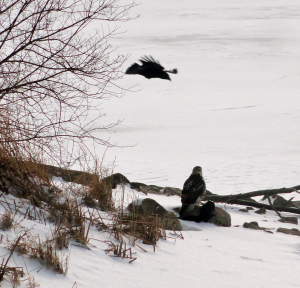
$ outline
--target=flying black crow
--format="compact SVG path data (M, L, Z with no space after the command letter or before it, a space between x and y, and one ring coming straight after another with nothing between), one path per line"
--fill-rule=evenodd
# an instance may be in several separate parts
M165 68L157 61L151 56L143 56L139 61L143 64L141 65L135 63L128 68L125 73L126 74L139 74L147 78L148 79L155 78L159 78L168 80L172 81L171 80L168 74L168 73L177 74L177 69L169 70L165 70Z
M183 187L181 199L182 205L181 209L179 213L180 214L180 218L183 219L188 213L194 209L195 205L196 204L200 203L200 201L206 192L206 185L203 176L202 172L202 168L199 166L197 166L193 168L192 173L189 177L185 182Z

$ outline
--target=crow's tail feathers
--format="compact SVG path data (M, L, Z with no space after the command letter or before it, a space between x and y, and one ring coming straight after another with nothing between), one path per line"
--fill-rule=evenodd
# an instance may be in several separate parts
M164 70L164 72L172 73L173 74L177 74L178 72L178 70L177 69L173 69L171 70Z
M139 70L141 66L139 64L135 63L127 69L125 73L126 74L137 74L137 73Z

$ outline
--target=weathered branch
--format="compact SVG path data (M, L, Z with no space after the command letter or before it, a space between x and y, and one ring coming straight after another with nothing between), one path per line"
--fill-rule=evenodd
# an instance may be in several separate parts
M236 194L230 195L206 195L203 200L205 201L212 200L210 201L225 203L230 204L234 204L248 206L259 208L265 208L269 210L273 210L279 215L281 214L277 211L300 214L300 209L282 206L283 207L274 207L274 205L270 205L256 202L248 198L259 196L265 196L270 199L269 197L273 195L287 193L296 192L300 189L300 185L298 185L290 188L271 189L265 190L261 190L245 193Z
M205 201L210 200L215 202L232 203L233 199L234 200L249 198L259 196L272 196L272 195L288 193L295 192L299 190L300 190L300 185L289 188L283 188L277 189L259 190L251 192L245 193L226 195L206 195L204 198Z
M248 206L259 208L265 208L269 210L273 210L272 206L267 204L255 202L250 200L232 200L226 203L230 204L234 204ZM291 213L300 214L300 209L288 207L276 207L277 210L283 212L287 212ZM216 202L218 202L217 200Z
M280 218L283 218L277 209L272 203L271 198L270 200L270 196L267 196L268 200L269 203L272 208L272 210L273 210L277 213Z

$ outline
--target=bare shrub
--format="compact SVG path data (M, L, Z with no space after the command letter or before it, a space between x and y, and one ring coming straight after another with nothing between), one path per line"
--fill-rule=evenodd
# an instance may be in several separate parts
M67 274L68 264L68 257L59 257L57 254L56 249L52 242L48 240L43 241L37 236L31 235L30 233L26 232L23 236L19 236L16 241L12 240L7 242L7 246L11 253L15 252L22 255L28 255L30 258L39 260L41 264L45 265L46 267L50 268L56 273L63 274Z
M55 243L55 247L60 250L62 250L64 248L68 248L69 246L70 241L69 236L66 230L61 227L59 227L55 232L54 237Z
M12 283L13 288L14 288L20 285L20 277L23 277L24 275L23 268L21 267L7 267L3 270L5 271L5 275L8 281ZM0 271L2 268L3 267L0 267Z
M85 140L91 140L103 145L113 145L95 135L95 131L106 129L116 124L99 125L102 114L99 107L103 98L114 96L121 97L124 91L114 84L116 80L123 76L120 70L126 57L118 55L113 56L113 51L108 42L109 38L115 34L117 29L107 24L128 19L127 12L134 4L122 5L116 0L82 0L76 1L54 0L31 0L27 1L17 0L12 2L8 1L0 1L0 14L1 18L0 31L0 142L16 142L19 146L28 145L32 147L47 159L67 167L72 164L80 158L80 146L85 146ZM97 111L97 116L92 118L87 117L92 109Z
M50 268L55 272L61 274L66 274L67 268L64 263L58 256L56 252L56 248L50 243L48 242L39 241L31 250L30 258L37 259L41 262L41 264L45 265Z
M8 264L16 248L20 242L27 233L26 231L23 235L19 236L10 247L10 252L6 260L3 256L2 262L0 265L0 282L2 282L3 281L5 276L8 276L13 284L13 288L14 287L19 284L19 275L20 273L22 277L23 275L23 269L19 270L20 267L9 267Z
M88 188L89 186L88 196L86 196L97 200L101 210L106 211L114 211L114 203L112 197L112 187L106 182L102 180L100 180L98 175L95 175L93 180L89 183Z
M34 276L33 276L29 274L28 277L27 282L28 280L28 287L31 288L35 288L40 287L40 284L37 282L35 280Z
M133 253L130 247L128 248L127 249L126 245L127 244L122 241L121 240L120 244L114 244L114 243L110 241L106 241L109 247L105 250L106 254L112 252L114 257L119 257L125 259L130 259L129 263L131 263L137 259L136 257L133 257Z
M14 218L11 212L10 211L6 211L0 218L0 228L5 231L6 230L7 230L11 229L14 225Z
M111 169L104 167L103 163L105 155L105 152L100 161L94 157L92 162L86 159L85 163L93 164L92 168L88 166L87 172L81 175L80 182L84 184L87 188L84 192L83 202L86 206L94 208L95 207L99 207L103 211L115 211L115 207L112 193L113 185L110 181L106 181L111 177L112 173Z
M166 234L163 228L163 224L159 218L155 215L143 215L132 213L119 214L117 218L115 223L116 227L115 229L116 233L120 233L131 236L132 242L133 244L138 239L142 241L145 244L151 245L155 246L157 242L160 238L162 239L166 239Z
M88 233L89 235L90 226L92 225L91 216L87 217L84 211L82 206L77 204L76 200L68 200L63 203L59 203L55 205L51 206L49 219L57 224L54 233L54 237L57 249L67 248L70 240L73 240L81 244L87 248L89 241Z
M40 163L38 155L27 146L27 150L23 150L17 143L13 142L9 143L0 141L0 190L8 194L11 194L16 197L28 199L37 207L41 207L41 201L46 202L51 202L61 191L53 185L47 172Z
M72 214L73 220L70 224L70 221L66 226L67 231L71 238L80 243L86 247L89 242L89 238L88 236L91 223L90 221L87 227L86 222L86 218L83 211L82 212L82 207L76 204L72 210Z

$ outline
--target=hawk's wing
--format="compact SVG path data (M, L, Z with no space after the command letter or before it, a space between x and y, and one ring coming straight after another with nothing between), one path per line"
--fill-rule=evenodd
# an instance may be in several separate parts
M200 196L204 195L206 188L205 182L202 176L198 174L192 174L185 182L183 187L181 200L182 204L194 204Z

